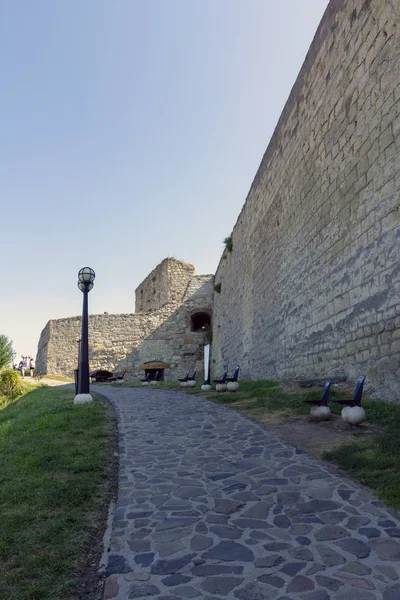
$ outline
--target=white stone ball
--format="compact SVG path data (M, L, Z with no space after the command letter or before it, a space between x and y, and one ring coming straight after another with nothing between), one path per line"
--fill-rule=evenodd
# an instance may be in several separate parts
M216 384L216 391L219 392L225 392L227 389L227 385L225 384Z
M234 392L236 392L239 388L239 383L237 382L228 382L227 385L227 391Z
M201 386L201 390L204 391L208 391L212 389L211 387L212 386L208 384L204 384Z
M187 387L187 382L180 382L180 387L185 388Z
M353 407L345 407L342 411L342 417L345 421L351 425L358 425L365 421L365 410L360 406L355 406ZM344 417L343 414L343 410L347 409Z
M142 386L148 386L149 382L147 381L143 381L142 384Z
M196 384L196 381L194 380L190 380L189 382L188 380L186 387L190 388L194 388Z
M320 422L321 421L325 421L329 420L331 412L328 406L313 406L310 412L310 416L315 420Z
M77 394L74 399L74 404L84 404L93 402L93 399L91 395L86 393L80 393L82 394Z
M349 417L348 412L351 407L347 406L344 406L341 412L341 416L344 422L349 423Z
M157 385L158 383L158 381L151 381L150 384L153 385Z

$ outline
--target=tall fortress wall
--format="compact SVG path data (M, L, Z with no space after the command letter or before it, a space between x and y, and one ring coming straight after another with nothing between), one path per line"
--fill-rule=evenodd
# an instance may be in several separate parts
M323 17L254 180L245 203L232 232L232 251L225 250L215 276L196 276L192 265L167 258L149 274L136 291L136 313L123 315L93 315L89 317L90 368L126 369L131 380L143 374L143 364L153 361L166 362L165 379L173 379L196 366L201 377L204 336L200 323L213 322L212 375L220 375L225 367L241 366L241 376L253 379L291 379L337 377L352 380L366 373L369 390L384 398L400 400L400 3L392 0L331 0ZM44 372L72 374L77 362L80 317L49 321L40 337L36 367Z
M213 297L213 369L220 373L225 365L241 364L241 376L255 379L343 376L352 379L367 373L372 390L387 398L400 399L400 76L400 4L391 0L331 0L262 161L232 233L233 249L221 258L215 278L222 290Z

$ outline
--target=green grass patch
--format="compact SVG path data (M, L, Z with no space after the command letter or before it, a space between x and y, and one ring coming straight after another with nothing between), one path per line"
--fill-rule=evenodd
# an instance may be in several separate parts
M397 431L387 430L380 436L375 436L374 439L346 444L336 449L324 453L323 458L333 463L343 469L359 482L371 488L381 500L396 510L400 510L400 457L397 449L396 455L391 453L391 448L400 443L400 437Z
M239 411L244 412L279 412L283 417L287 416L305 414L309 413L310 408L304 401L307 399L320 398L322 394L322 390L315 390L299 389L295 391L283 391L279 382L267 380L263 381L240 381L240 387L238 391L233 393L218 393L213 390L206 394L213 400L221 404L230 404L234 409L236 404ZM346 398L352 397L338 390L331 390L331 398L337 398L341 397ZM331 412L339 414L341 409L339 406L331 404Z
M323 458L335 464L349 473L353 478L372 489L380 499L393 508L400 511L400 432L399 428L400 416L400 405L370 399L366 399L363 403L368 422L383 426L381 434L371 436L366 439L346 444L338 448L324 453Z
M102 532L105 522L105 509L110 495L109 472L114 440L112 424L113 414L108 404L98 400L86 405L73 405L74 390L57 389L44 386L36 387L12 403L2 402L0 406L0 564L0 599L5 600L67 600L78 597L78 589L81 573L91 546Z
M66 382L70 383L74 381L72 378L67 377L63 375L58 375L46 374L42 376L46 379L58 381ZM26 377L28 377L27 374Z

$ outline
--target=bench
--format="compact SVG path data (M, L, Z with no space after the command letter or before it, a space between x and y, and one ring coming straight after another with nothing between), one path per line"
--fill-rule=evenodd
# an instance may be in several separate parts
M225 384L227 378L228 370L225 370L225 371L222 377L218 379L212 381L215 383L218 384Z
M227 382L237 382L239 372L240 368L238 364L235 369L232 377L230 378L226 377L225 380Z
M118 371L120 372L115 372L112 376L107 378L107 381L116 382L121 382L122 384L125 375L126 373L126 371Z
M151 381L150 379L150 384L153 385L157 385L159 381L159 371L157 370L155 374L153 379Z
M238 364L233 372L233 376L229 378L227 376L226 379L227 387L227 391L234 392L236 392L239 388L238 377L240 368Z
M360 376L356 383L354 394L352 399L348 400L340 399L333 399L334 402L343 406L341 414L343 420L351 425L360 425L365 419L365 411L361 405L363 389L366 377L367 376Z
M188 381L189 380L190 372L189 370L184 378L178 378L178 380L179 382L184 383Z
M314 420L318 421L322 421L329 420L330 416L330 410L328 406L328 403L332 382L329 378L325 383L322 395L320 399L305 399L304 402L312 406L310 413L310 415Z
M197 369L194 369L193 375L187 379L186 383L186 387L191 387L189 388L195 387L196 383L196 377Z
M330 389L332 382L331 380L327 380L325 383L324 388L322 395L320 399L307 399L303 401L306 403L315 406L327 406L328 404L329 397L330 393Z
M141 379L142 385L145 386L149 384L150 378L150 373L147 373L144 379Z
M226 391L227 387L226 381L228 372L226 369L222 377L218 379L212 381L217 384L216 385L216 390L217 392L221 392Z

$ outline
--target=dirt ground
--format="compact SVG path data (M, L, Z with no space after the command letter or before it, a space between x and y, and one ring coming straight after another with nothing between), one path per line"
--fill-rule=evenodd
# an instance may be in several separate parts
M316 456L320 457L324 452L344 443L362 440L365 436L374 435L380 432L381 428L378 426L365 423L359 426L352 426L344 422L339 415L331 415L330 421L322 422L318 422L314 421L307 415L294 416L283 418L276 414L272 413L267 413L263 415L258 412L246 411L247 415L267 425L269 430L273 431L276 435L300 448L301 448Z
M345 443L360 441L370 435L376 435L384 429L379 426L366 423L357 426L352 426L342 420L340 415L331 414L330 420L325 422L317 422L311 419L309 415L285 416L278 412L270 412L257 409L241 409L254 403L255 397L231 405L231 407L264 424L278 436L315 456L320 457L325 451L330 450ZM352 383L344 382L335 385L335 389L352 394L354 387ZM281 389L287 393L298 394L301 389L297 386L282 384ZM310 385L307 391L321 391L321 389Z

